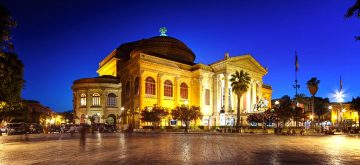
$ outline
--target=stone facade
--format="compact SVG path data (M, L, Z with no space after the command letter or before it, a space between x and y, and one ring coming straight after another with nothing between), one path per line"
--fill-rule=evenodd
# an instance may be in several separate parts
M90 117L94 117L94 123L102 123L117 124L121 122L121 114L122 110L121 105L121 84L117 78L112 76L101 76L96 78L88 78L80 79L75 81L72 87L73 93L73 101L75 120L76 124L83 123L90 123Z
M107 75L111 75L119 78L122 85L121 97L126 117L123 118L124 124L129 121L133 121L136 127L141 127L140 112L146 107L156 105L172 109L177 106L184 104L200 106L203 116L203 120L195 122L197 125L214 126L229 125L233 125L236 117L237 97L231 90L230 76L237 71L243 70L250 74L251 80L249 90L242 96L240 105L244 117L251 113L257 113L264 110L255 108L260 101L268 103L271 99L272 90L270 86L264 84L262 78L268 73L267 69L261 66L250 54L230 57L227 53L224 58L212 64L208 65L198 63L194 63L195 56L192 52L185 44L178 40L171 37L153 37L153 38L127 43L122 45L111 53L101 62L98 71L99 76ZM163 119L161 125L165 126L170 125L171 117Z

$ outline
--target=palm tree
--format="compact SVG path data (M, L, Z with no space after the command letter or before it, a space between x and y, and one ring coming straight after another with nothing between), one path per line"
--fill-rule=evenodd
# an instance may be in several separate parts
M320 82L321 81L316 78L317 77L312 77L307 83L307 86L311 95L312 95L312 116L314 116L314 110L315 96L319 88L319 86L318 86ZM319 117L320 119L320 116Z
M233 73L231 76L230 82L231 82L232 91L236 93L237 97L237 120L236 125L237 127L242 126L242 119L241 121L241 126L240 124L240 112L241 114L240 107L240 100L243 94L248 90L250 82L250 78L251 79L248 73L241 70L240 72L238 71L236 71L234 75Z
M350 7L347 11L345 15L346 18L349 18L355 15L356 17L360 18L360 0L356 0L355 4ZM355 36L356 40L360 40L360 36L356 36L356 38Z
M359 124L360 126L360 97L355 97L357 98L353 98L351 102L351 107L350 108L357 111L358 115ZM356 121L355 122L356 124Z

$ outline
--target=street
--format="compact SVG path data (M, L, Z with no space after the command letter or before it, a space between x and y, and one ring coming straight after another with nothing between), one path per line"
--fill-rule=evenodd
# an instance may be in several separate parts
M241 134L150 134L135 133L131 136L121 133L111 133L107 134L88 134L85 147L80 146L79 134L75 134L72 138L70 134L30 135L0 136L0 164L73 164L360 164L360 136L337 135L329 136L288 136Z

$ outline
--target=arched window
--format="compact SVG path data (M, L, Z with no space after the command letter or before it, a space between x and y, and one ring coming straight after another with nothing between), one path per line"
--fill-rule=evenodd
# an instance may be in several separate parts
M166 80L164 83L164 96L171 97L173 97L173 85L171 81L170 80Z
M130 96L130 81L128 81L127 80L125 89L126 97L127 98L131 97Z
M100 106L100 94L96 93L95 92L92 96L92 105L95 106Z
M80 96L80 106L86 106L86 94L84 93L83 92Z
M135 82L135 89L134 93L137 97L139 94L139 77L136 77Z
M146 78L145 87L145 94L154 95L155 95L155 81L152 77L148 77Z
M188 99L188 87L186 83L182 83L180 86L180 97L184 99Z
M108 93L107 102L107 106L115 107L116 105L116 95L114 93L110 93L109 95Z

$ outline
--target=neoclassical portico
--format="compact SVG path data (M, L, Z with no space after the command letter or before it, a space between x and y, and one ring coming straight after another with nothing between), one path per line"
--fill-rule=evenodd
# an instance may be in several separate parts
M240 99L240 110L245 116L249 113L255 113L263 109L258 109L256 105L258 104L260 99L267 100L271 98L264 98L262 94L263 90L262 85L263 87L262 77L267 74L267 70L261 66L258 62L249 55L230 57L226 53L224 60L215 63L210 65L214 70L215 73L213 77L214 81L214 94L214 105L213 105L215 112L214 118L217 122L216 125L232 125L236 115L237 103L237 95L232 91L230 79L231 75L238 71L242 70L248 73L251 78L249 89L243 95Z

